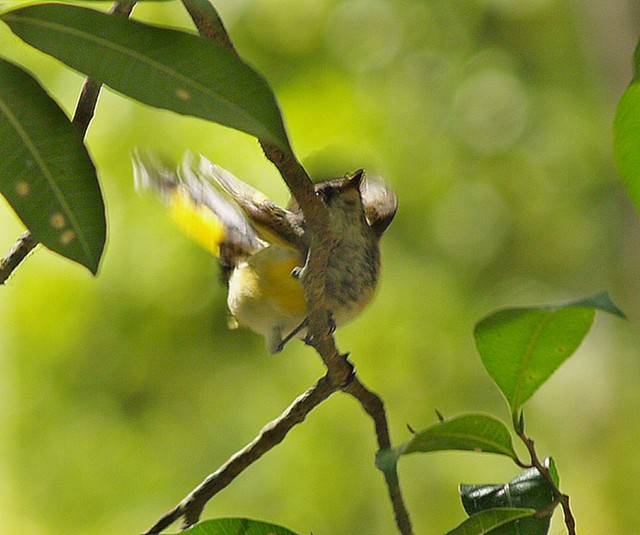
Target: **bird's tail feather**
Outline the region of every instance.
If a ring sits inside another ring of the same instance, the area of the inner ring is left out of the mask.
[[[169,210],[170,214],[178,226],[197,243],[218,257],[223,268],[223,276],[225,270],[231,270],[241,260],[261,249],[264,245],[244,212],[212,183],[203,174],[196,156],[188,152],[179,165],[172,165],[154,152],[136,150],[132,157],[136,189],[150,189],[157,193]]]

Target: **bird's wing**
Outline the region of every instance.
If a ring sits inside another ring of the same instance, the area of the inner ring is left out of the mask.
[[[360,189],[366,220],[379,239],[391,223],[396,213],[398,204],[396,194],[382,180],[376,177],[372,178],[367,177],[360,185]]]
[[[237,260],[228,256],[245,257],[265,247],[245,214],[237,205],[201,175],[193,155],[187,154],[179,167],[172,165],[153,152],[136,150],[132,156],[135,184],[138,189],[150,189],[155,191],[167,206],[174,220],[193,239],[219,257],[222,263],[231,266]]]
[[[304,248],[304,232],[300,215],[280,207],[271,201],[261,192],[237,178],[230,172],[200,156],[198,169],[200,174],[214,182],[234,200],[263,239],[271,243],[286,247]]]

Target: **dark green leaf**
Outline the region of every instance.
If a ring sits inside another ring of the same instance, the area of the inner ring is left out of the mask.
[[[445,535],[482,535],[491,533],[495,534],[495,529],[510,523],[516,520],[533,516],[535,513],[535,509],[519,508],[496,508],[481,511],[471,516],[458,526]]]
[[[554,307],[517,308],[500,310],[481,320],[476,326],[474,333],[477,347],[484,365],[490,375],[505,396],[515,417],[522,405],[578,347],[591,327],[596,309],[604,310],[618,315],[624,315],[611,301],[606,294],[600,294],[594,297]]]
[[[95,274],[104,248],[106,232],[104,207],[95,169],[83,143],[80,133],[70,122],[64,113],[37,82],[26,72],[9,62],[0,60],[0,136],[3,154],[0,160],[0,190],[35,238],[52,250],[87,267]]]
[[[507,484],[471,485],[460,485],[460,493],[465,511],[471,516],[482,511],[498,508],[517,508],[543,510],[554,504],[554,494],[547,482],[537,469],[531,468],[523,472]],[[494,535],[527,534],[532,535],[543,535],[547,533],[550,525],[550,516],[539,518],[526,518],[515,521],[498,528],[491,532]]]
[[[271,524],[253,520],[241,518],[224,518],[222,519],[208,520],[197,524],[186,530],[180,532],[180,534],[197,535],[296,535],[294,532],[283,527]]]
[[[157,27],[83,8],[52,4],[27,7],[7,13],[1,17],[17,35],[30,44],[64,62],[72,68],[84,73],[122,93],[149,105],[203,118],[243,131],[275,144],[286,151],[290,151],[285,130],[274,95],[264,79],[230,51],[210,40],[180,31]]]

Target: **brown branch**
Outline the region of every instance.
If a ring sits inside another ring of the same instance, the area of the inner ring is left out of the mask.
[[[38,243],[33,237],[29,231],[25,231],[18,239],[4,258],[0,262],[0,285],[3,285],[7,281],[11,274],[17,267],[35,247]]]
[[[87,77],[81,90],[72,122],[79,130],[83,138],[84,138],[95,112],[99,95],[102,87],[102,83]],[[137,0],[121,0],[115,2],[109,11],[109,14],[122,16],[126,18],[130,15]]]
[[[339,239],[331,230],[328,210],[316,194],[314,186],[307,173],[291,152],[287,152],[261,139],[260,143],[266,156],[275,165],[303,212],[309,238],[309,253],[300,277],[304,289],[308,312],[308,341],[320,355],[327,367],[330,380],[337,385],[346,384],[353,370],[346,357],[339,352],[336,346],[325,296],[325,275],[329,257]]]
[[[388,450],[391,444],[384,405],[379,397],[364,386],[356,376],[347,354],[341,354],[335,344],[331,319],[325,296],[325,275],[329,257],[339,239],[332,230],[327,208],[316,194],[314,186],[306,171],[290,149],[285,150],[262,139],[260,143],[266,156],[277,168],[304,214],[309,238],[309,252],[303,269],[300,274],[308,309],[307,325],[308,341],[320,355],[327,368],[327,374],[313,387],[295,401],[279,418],[268,424],[252,442],[233,456],[215,472],[208,477],[173,509],[165,514],[147,533],[158,533],[182,517],[185,528],[197,522],[206,503],[244,470],[268,451],[283,440],[290,429],[302,421],[311,410],[339,388],[355,397],[373,420],[379,448]],[[236,53],[222,22],[203,0],[182,0],[200,33]],[[399,487],[397,472],[384,473],[398,528],[403,535],[413,535],[412,527]]]
[[[535,448],[535,441],[526,435],[521,426],[516,426],[516,432],[518,436],[522,441],[528,450],[531,460],[531,465],[536,468],[543,477],[551,489],[555,499],[553,508],[559,504],[562,506],[565,524],[569,535],[576,535],[576,523],[570,507],[570,497],[562,492],[555,483],[549,469],[541,462]]]
[[[217,12],[208,0],[182,0],[182,2],[188,12],[196,27],[201,35],[210,39],[234,53],[236,52],[222,21]]]
[[[185,527],[196,523],[206,503],[215,495],[226,487],[241,473],[284,439],[290,430],[305,419],[308,413],[338,389],[328,381],[326,375],[299,397],[277,418],[263,428],[254,440],[227,460],[220,468],[211,474],[173,509],[165,514],[145,534],[152,534],[159,533],[178,519],[184,517],[183,523]]]
[[[328,369],[328,375],[333,384],[340,385],[345,383],[352,372],[352,368],[338,351],[333,338],[329,313],[325,300],[325,273],[329,255],[338,239],[330,230],[328,210],[315,193],[315,188],[309,176],[292,151],[286,151],[273,144],[261,139],[259,141],[267,158],[275,165],[304,214],[308,227],[310,241],[309,254],[300,276],[308,306],[308,328],[309,340],[321,356]],[[222,21],[207,0],[182,0],[200,34],[225,47],[233,53],[237,53]]]
[[[94,115],[98,97],[101,90],[102,84],[94,79],[86,78],[82,88],[80,94],[72,122],[78,129],[83,137],[85,136],[89,125]]]
[[[387,450],[391,448],[391,442],[384,405],[380,397],[366,388],[354,374],[353,380],[341,389],[357,399],[369,416],[373,419],[379,448],[381,450]],[[394,511],[397,526],[402,535],[411,535],[413,531],[409,515],[402,496],[396,469],[384,473],[389,495]]]

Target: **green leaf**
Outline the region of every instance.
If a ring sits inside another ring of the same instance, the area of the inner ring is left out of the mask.
[[[376,455],[376,466],[386,474],[395,474],[398,460],[403,455],[420,452],[424,453],[438,451],[471,451],[504,455],[513,459],[518,463],[518,458],[513,446],[511,435],[505,424],[492,416],[483,414],[466,414],[438,422],[432,426],[414,434],[412,438],[395,448],[379,451]]]
[[[197,535],[296,535],[294,532],[283,527],[268,523],[242,518],[224,518],[220,519],[208,520],[197,524],[185,530],[180,532],[180,534]]]
[[[516,308],[500,310],[481,320],[476,326],[474,332],[477,348],[486,369],[509,403],[513,417],[516,418],[520,408],[569,356],[576,350],[591,327],[596,308],[621,316],[622,312],[614,305],[606,294],[599,294],[590,298],[559,306],[549,307]]]
[[[400,446],[403,454],[418,452],[427,452],[453,450],[473,451],[505,455],[517,461],[517,456],[514,449],[510,432],[503,422],[489,415],[481,414],[464,414],[437,423],[417,433],[408,441]]]
[[[445,535],[482,535],[491,533],[495,534],[495,529],[505,525],[511,523],[515,520],[531,517],[535,514],[535,510],[526,508],[495,508],[481,511],[471,516],[458,526]]]
[[[531,467],[506,484],[472,485],[460,485],[460,493],[465,511],[471,516],[486,510],[493,510],[497,508],[521,508],[525,510],[543,510],[551,506],[554,502],[554,495],[550,486],[537,469]],[[535,535],[543,535],[547,533],[550,525],[550,515],[540,518],[524,518],[506,524],[491,531],[492,535],[524,534]]]
[[[35,0],[0,0],[0,10],[5,6],[14,8],[20,5],[33,4]],[[115,0],[63,0],[67,4],[76,4],[85,5],[89,2],[102,3],[108,3],[113,4]],[[137,0],[137,3],[160,2],[165,2],[176,1],[174,0]]]
[[[546,458],[544,464],[548,469],[550,473],[552,480],[558,489],[560,484],[560,479],[555,462],[553,458]]]
[[[3,154],[0,160],[0,191],[35,238],[50,249],[85,266],[95,274],[105,245],[106,231],[105,211],[95,169],[76,127],[72,125],[64,113],[32,76],[12,63],[0,59],[0,136]]]
[[[579,307],[584,307],[591,308],[612,314],[626,320],[625,313],[614,304],[607,291],[602,293],[569,303],[562,306]]]
[[[629,194],[639,211],[640,209],[640,82],[639,78],[640,66],[640,42],[635,50],[633,63],[634,71],[634,78],[623,94],[617,106],[613,127],[614,137],[614,150],[617,167]]]
[[[26,7],[5,14],[1,17],[19,37],[36,48],[57,58],[69,66],[122,93],[149,105],[203,118],[240,130],[275,144],[286,151],[291,152],[276,99],[266,81],[232,52],[208,39],[179,31],[147,25],[118,16],[112,16],[96,11],[72,6],[51,4]]]

